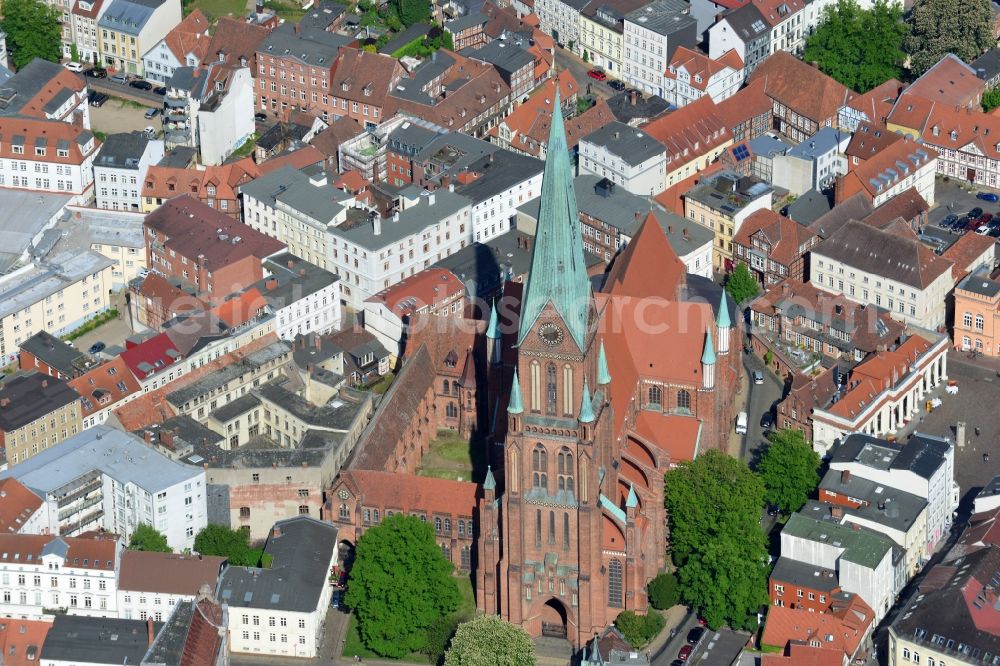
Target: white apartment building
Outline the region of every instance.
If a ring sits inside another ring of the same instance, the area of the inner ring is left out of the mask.
[[[143,225],[144,215],[140,213],[117,211],[96,211],[92,209],[78,209],[74,207],[67,208],[75,214],[74,222],[78,221],[84,225],[90,242],[90,249],[115,262],[111,269],[111,288],[117,291],[126,287],[130,281],[143,274],[147,267],[146,255],[144,250]]]
[[[734,51],[744,63],[744,77],[748,77],[759,64],[771,54],[771,41],[770,28],[762,13],[763,9],[759,10],[756,2],[747,4],[726,13],[708,29],[709,57],[713,60],[718,60],[727,52]]]
[[[91,538],[67,537],[52,535],[30,535],[1,533],[0,541],[0,615],[37,618],[60,610],[72,615],[107,617],[117,617],[117,576],[124,543],[114,536],[103,536]]]
[[[935,202],[935,174],[938,163],[938,152],[930,146],[906,139],[894,143],[850,171],[838,181],[838,202],[858,192],[864,192],[875,208],[911,188],[915,188],[931,208]]]
[[[500,150],[470,166],[470,171],[479,172],[484,166],[488,168],[485,176],[481,176],[469,184],[453,189],[471,202],[472,228],[476,242],[486,242],[510,230],[515,224],[516,208],[540,195],[544,161],[505,150]],[[401,197],[402,210],[419,203],[422,196]]]
[[[847,173],[848,165],[844,153],[851,138],[849,133],[830,127],[824,127],[815,134],[783,154],[775,155],[772,159],[772,185],[785,189],[795,196],[800,196],[811,189],[823,191],[832,187],[837,177]]]
[[[108,135],[93,162],[96,204],[97,208],[141,212],[141,189],[149,167],[158,163],[164,157],[164,144],[162,140],[151,139],[140,131]]]
[[[163,553],[126,550],[122,554],[117,589],[117,603],[118,617],[124,619],[151,620],[164,623],[169,617],[177,604],[194,600],[203,584],[214,590],[227,562],[225,557],[177,553]]]
[[[304,515],[274,523],[263,551],[273,557],[271,569],[251,569],[243,567],[228,567],[219,585],[219,602],[229,606],[230,652],[315,658],[318,654],[326,616],[334,588],[329,582],[330,572],[338,563],[337,529],[332,525]]]
[[[690,4],[682,0],[655,0],[648,4],[626,14],[624,18],[623,33],[624,51],[622,59],[623,81],[645,92],[666,98],[664,83],[664,71],[678,48],[693,48],[698,44],[697,21],[691,14]]]
[[[90,129],[88,87],[83,77],[71,72],[62,65],[36,58],[3,83],[4,94],[0,95],[0,115],[7,117],[19,115],[23,118],[33,118],[41,120],[58,120],[85,129]],[[19,134],[28,134],[24,130]]]
[[[323,334],[339,330],[342,322],[342,309],[339,276],[303,260],[290,253],[283,253],[269,258],[262,264],[266,277],[251,287],[257,289],[266,300],[276,320],[276,330],[280,339],[292,341],[298,335],[313,333]]]
[[[581,53],[580,34],[580,13],[590,0],[537,0],[534,9],[538,16],[541,30],[551,35],[556,43],[576,53]]]
[[[812,249],[810,256],[810,281],[819,288],[841,294],[853,301],[887,308],[899,321],[933,331],[945,325],[945,300],[954,285],[951,262],[937,255],[917,240],[878,229],[853,219]]]
[[[712,59],[695,50],[684,47],[678,47],[662,76],[662,97],[668,102],[678,107],[685,106],[705,95],[709,95],[716,104],[731,96],[742,86],[744,79],[744,65],[742,60],[734,49],[722,54],[718,60]]]
[[[99,528],[128,540],[139,524],[149,524],[165,535],[172,550],[182,550],[193,546],[195,534],[207,524],[205,473],[203,468],[191,467],[175,462],[160,454],[133,435],[102,425],[97,425],[35,455],[11,469],[0,473],[0,478],[13,477],[44,499],[50,533],[71,536]]]
[[[893,541],[887,536],[863,528],[857,529],[829,520],[820,520],[797,512],[791,516],[781,533],[781,556],[789,559],[838,572],[840,586],[844,591],[858,594],[875,612],[876,622],[880,621],[887,613],[906,581],[905,560],[901,549],[895,549]]]
[[[67,333],[78,327],[88,319],[110,308],[110,292],[113,281],[112,272],[115,262],[93,251],[75,252],[68,251],[48,256],[44,262],[33,262],[0,278],[0,361],[7,365],[15,360],[19,344],[43,329],[56,336]]]
[[[284,167],[240,187],[244,203],[244,223],[283,242],[298,256],[318,256],[318,261],[311,262],[340,276],[342,297],[347,305],[360,310],[368,297],[448,256],[472,241],[471,200],[448,189],[426,192],[389,219],[383,220],[363,212],[349,219],[345,210],[337,211],[333,202],[334,190],[313,182],[304,174]],[[309,252],[300,252],[300,246],[307,243]],[[331,222],[319,222],[318,218],[325,218]]]
[[[629,192],[641,196],[652,196],[666,190],[666,151],[664,145],[644,132],[615,120],[580,140],[578,161],[580,174],[589,174],[608,179]]]
[[[98,144],[93,134],[82,126],[54,120],[7,116],[0,118],[0,186],[73,195],[75,203],[84,203],[93,184],[93,164]]]
[[[70,13],[72,41],[68,43],[64,42],[63,47],[64,58],[69,58],[72,53],[72,43],[77,45],[78,56],[81,63],[100,63],[100,44],[97,25],[108,3],[104,0],[77,0],[72,3],[72,9]]]
[[[851,475],[860,477],[922,497],[928,502],[926,535],[928,552],[933,552],[942,539],[947,539],[952,522],[952,514],[958,506],[960,489],[954,479],[954,447],[949,440],[919,433],[915,434],[902,446],[864,434],[857,433],[851,435],[838,447],[831,452],[830,470],[849,471]]]
[[[202,64],[202,59],[206,53],[211,38],[209,34],[209,21],[199,8],[189,14],[178,24],[172,28],[168,34],[149,49],[143,56],[143,69],[147,80],[163,83],[168,82],[175,70],[180,66],[196,67]]]

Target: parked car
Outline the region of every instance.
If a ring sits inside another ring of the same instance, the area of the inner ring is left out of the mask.
[[[152,126],[146,126],[143,131],[146,136],[150,138],[156,138],[156,129]]]
[[[693,651],[693,646],[689,645],[684,645],[678,653],[678,659],[683,662],[686,662],[690,657]]]
[[[966,217],[971,218],[977,218],[983,214],[983,208],[976,207],[969,211]]]
[[[979,235],[984,236],[989,234],[990,230],[991,230],[989,226],[985,225],[984,225],[977,228],[976,233]]]
[[[779,514],[779,508],[775,505],[771,504],[767,506],[767,515],[774,517]]]
[[[1000,226],[992,227],[987,235],[993,238],[1000,238]]]
[[[84,71],[83,73],[86,77],[102,79],[107,77],[107,70],[99,68],[92,68]]]
[[[153,89],[153,93],[159,96],[163,96],[167,93],[167,88],[164,86],[160,86]]]
[[[986,201],[997,202],[1000,198],[996,193],[988,192],[979,192],[975,195],[978,199]]]
[[[736,420],[735,429],[736,434],[741,435],[747,435],[748,416],[746,411],[741,411],[738,415]]]
[[[120,73],[110,77],[110,81],[123,85],[127,84],[128,78],[126,74],[122,74]]]
[[[595,69],[593,69],[588,71],[587,75],[592,78],[598,81],[604,81],[607,79],[607,75],[602,71]]]
[[[671,662],[670,666],[684,666],[685,662],[680,659],[676,659]]]
[[[612,89],[618,91],[622,91],[626,88],[625,84],[620,81],[616,80],[611,80],[608,84]]]
[[[993,214],[989,213],[985,213],[976,219],[980,226],[984,225],[988,225],[993,219]]]
[[[91,92],[89,98],[89,102],[91,106],[100,108],[109,98],[107,94],[95,92]]]
[[[773,419],[772,415],[770,411],[763,414],[760,420],[760,427],[765,430],[770,429],[773,425]]]
[[[82,73],[84,68],[80,63],[76,62],[69,62],[64,64],[64,67],[70,71],[77,73]]]
[[[688,644],[693,646],[698,644],[703,637],[706,632],[705,628],[699,626],[691,629],[688,634],[686,639]]]
[[[947,229],[949,228],[959,219],[957,215],[949,214],[938,223],[939,227]]]
[[[145,119],[151,119],[155,117],[160,111],[156,108],[151,108],[153,107],[147,109],[144,115]]]
[[[756,385],[763,385],[764,381],[764,373],[758,370],[754,370],[752,374],[753,382]]]
[[[262,112],[257,112],[259,113],[255,113],[254,117],[256,121],[261,122],[266,122],[267,118],[266,114]]]
[[[154,86],[152,84],[146,81],[142,80],[134,80],[129,83],[129,86],[136,89],[147,91],[151,90]]]
[[[106,344],[100,341],[98,341],[91,345],[88,351],[91,355],[95,355],[101,352],[106,348]]]

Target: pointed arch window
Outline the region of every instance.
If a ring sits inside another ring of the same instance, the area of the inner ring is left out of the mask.
[[[653,386],[648,389],[648,407],[660,409],[662,408],[662,389],[657,386]]]
[[[451,548],[449,544],[442,543],[440,545],[444,558],[450,562],[451,560]]]
[[[449,402],[446,406],[446,416],[449,418],[458,418],[458,409],[454,402]]]
[[[350,512],[348,507],[346,503],[342,503],[339,508],[339,518],[342,520],[347,520],[350,516]]]
[[[617,559],[612,559],[609,564],[608,571],[608,605],[612,607],[618,608],[622,607],[623,578],[621,561]]]
[[[563,550],[569,550],[570,544],[570,525],[569,514],[566,512],[563,513]]]
[[[567,363],[563,368],[563,414],[567,416],[574,416],[573,381],[573,368]]]
[[[567,448],[562,448],[557,455],[557,484],[558,490],[566,490],[572,492],[574,491],[574,460],[573,453]]]
[[[548,363],[546,370],[546,412],[551,415],[555,415],[557,411],[557,373],[555,363]]]
[[[677,409],[680,411],[690,412],[691,402],[690,393],[684,389],[680,389],[677,393]]]
[[[532,483],[533,487],[544,488],[547,492],[547,451],[541,444],[537,444],[532,453]]]
[[[471,570],[471,548],[467,545],[463,545],[460,551],[460,568],[464,570]]]
[[[452,385],[452,391],[454,395],[460,395],[460,386],[458,382],[453,380]]]
[[[530,365],[531,406],[531,411],[536,412],[540,412],[541,393],[540,376],[540,364],[536,361],[532,361]]]

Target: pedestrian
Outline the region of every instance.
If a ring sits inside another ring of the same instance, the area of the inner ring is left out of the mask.
[[[975,432],[975,436],[978,437],[980,436],[980,429],[979,427],[975,427],[974,432]]]
[[[988,463],[989,461],[989,454],[988,452],[984,452],[983,455],[983,461],[984,463]]]

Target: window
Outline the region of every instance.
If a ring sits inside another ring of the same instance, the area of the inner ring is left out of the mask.
[[[446,416],[449,418],[458,418],[459,414],[457,405],[453,402],[449,402],[446,406]]]
[[[346,503],[341,503],[339,510],[339,517],[341,520],[345,520],[349,519],[350,514],[349,509]]]
[[[546,385],[546,412],[553,415],[556,413],[557,397],[556,372],[555,363],[548,363],[546,371],[547,378]]]
[[[241,519],[245,519],[250,517],[250,508],[245,506],[240,508],[240,517]]]
[[[984,318],[981,314],[977,314],[975,318],[975,326],[976,330],[980,331],[984,331]]]
[[[568,551],[570,542],[570,527],[569,514],[565,512],[563,514],[563,549]]]
[[[609,564],[608,571],[608,605],[615,608],[622,607],[622,592],[623,588],[622,573],[622,565],[620,560],[616,559],[612,559]]]
[[[648,405],[651,407],[662,408],[662,390],[656,386],[648,388]]]
[[[532,483],[533,487],[543,488],[547,490],[547,452],[541,444],[537,444],[532,453]]]
[[[690,393],[686,390],[682,389],[677,392],[677,406],[678,410],[683,410],[690,411]]]
[[[559,490],[566,490],[573,493],[574,487],[574,466],[573,453],[567,448],[562,448],[557,455],[557,486]]]
[[[563,414],[569,416],[573,416],[574,412],[573,397],[573,371],[571,365],[567,364],[563,366]]]
[[[536,547],[541,547],[541,510],[536,510],[535,523],[535,539]]]

